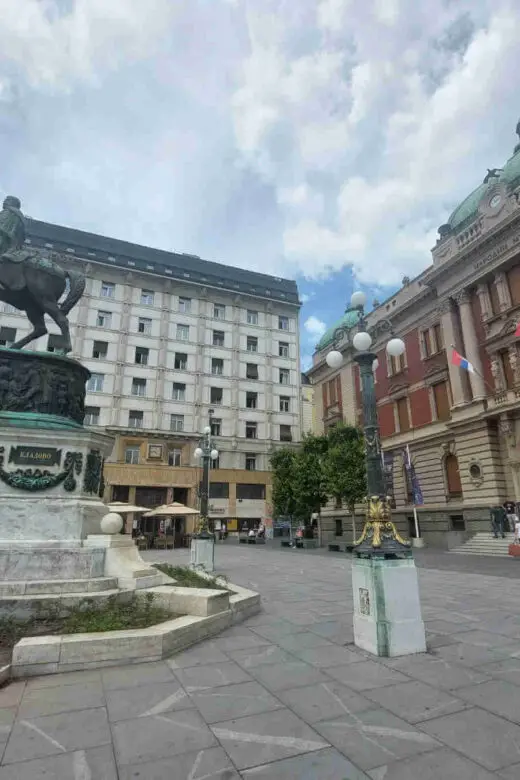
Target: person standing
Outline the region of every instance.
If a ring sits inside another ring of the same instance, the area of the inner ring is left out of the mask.
[[[490,508],[492,530],[494,538],[498,538],[498,534],[500,534],[502,538],[505,538],[505,531],[507,520],[506,512],[503,506],[497,505]]]
[[[507,518],[509,525],[509,530],[514,532],[515,528],[515,524],[518,519],[516,511],[516,506],[514,502],[510,501],[506,501],[503,505]]]

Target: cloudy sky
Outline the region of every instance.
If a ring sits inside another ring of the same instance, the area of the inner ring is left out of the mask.
[[[412,276],[427,266],[438,227],[458,202],[481,181],[488,167],[500,167],[513,150],[515,125],[520,115],[520,0],[109,0],[0,0],[0,137],[2,141],[0,192],[18,194],[28,215],[165,249],[189,252],[221,262],[296,278],[305,302],[302,314],[303,355],[306,362],[324,328],[339,317],[353,286],[363,286],[372,297],[385,298],[405,274]]]

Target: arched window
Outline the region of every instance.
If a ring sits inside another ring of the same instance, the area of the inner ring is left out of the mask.
[[[448,499],[462,498],[462,487],[458,462],[457,457],[453,454],[449,453],[445,459],[445,468],[447,487]]]

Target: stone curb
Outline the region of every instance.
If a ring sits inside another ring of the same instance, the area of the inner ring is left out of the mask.
[[[10,666],[12,678],[18,678],[161,660],[223,630],[235,623],[240,622],[261,610],[260,594],[228,583],[231,593],[214,590],[160,586],[143,591],[142,595],[148,592],[153,592],[160,604],[174,611],[190,610],[189,614],[143,629],[67,635],[28,637],[20,640],[13,649],[12,662]]]

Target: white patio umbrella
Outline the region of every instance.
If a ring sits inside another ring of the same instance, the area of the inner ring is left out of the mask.
[[[145,517],[157,516],[182,516],[199,514],[201,513],[197,510],[186,506],[178,502],[173,502],[173,503],[162,505],[150,511],[146,512]]]
[[[149,508],[123,502],[111,502],[107,504],[110,511],[122,514],[127,513],[132,513],[149,512]]]

